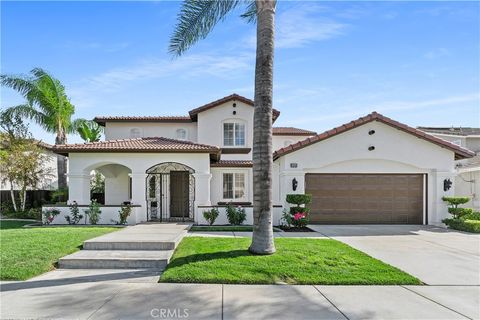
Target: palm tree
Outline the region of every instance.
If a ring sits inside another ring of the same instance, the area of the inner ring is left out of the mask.
[[[102,132],[103,132],[101,125],[100,127],[96,122],[87,120],[82,122],[81,122],[79,126],[77,127],[77,131],[81,138],[86,142],[95,142],[100,141]]]
[[[257,39],[256,53],[254,107],[253,164],[253,206],[254,224],[252,242],[249,249],[252,253],[261,254],[271,254],[275,252],[272,225],[272,167],[273,163],[272,152],[272,111],[273,77],[274,35],[274,24],[276,1],[272,0],[241,1],[237,0],[185,0],[178,16],[178,21],[170,41],[169,51],[176,56],[180,56],[200,39],[204,39],[219,21],[223,20],[229,12],[240,5],[246,5],[246,12],[241,16],[250,21],[257,21],[256,31]]]
[[[76,127],[82,120],[72,121],[72,115],[74,114],[75,108],[70,102],[65,92],[65,88],[60,81],[44,70],[40,68],[36,68],[31,71],[29,76],[23,75],[0,75],[0,84],[18,91],[26,100],[25,104],[20,105],[8,108],[6,112],[19,115],[32,120],[44,128],[47,132],[56,134],[55,144],[65,144],[67,141],[67,134],[74,132]],[[59,189],[66,188],[67,184],[66,179],[66,158],[61,155],[57,156],[58,184]]]

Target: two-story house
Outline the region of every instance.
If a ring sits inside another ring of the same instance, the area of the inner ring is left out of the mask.
[[[202,211],[218,206],[221,213],[216,223],[227,224],[224,208],[227,203],[243,206],[247,212],[247,225],[252,223],[252,192],[253,100],[234,94],[194,109],[184,116],[99,116],[94,120],[105,128],[105,142],[60,145],[54,147],[55,152],[69,156],[69,199],[85,207],[90,201],[89,179],[91,170],[99,170],[105,177],[105,205],[102,209],[102,224],[116,218],[119,207],[124,201],[134,205],[134,211],[128,222],[187,220],[203,224]],[[320,134],[311,131],[288,127],[273,127],[273,218],[274,224],[279,224],[288,193],[311,193],[313,198],[310,218],[313,223],[406,223],[417,224],[438,223],[445,215],[446,209],[440,197],[453,191],[444,187],[444,180],[454,176],[454,160],[471,157],[473,153],[461,147],[402,124],[374,112],[364,117]],[[274,110],[272,119],[274,123],[280,115],[280,111]],[[60,208],[67,213],[68,208]]]

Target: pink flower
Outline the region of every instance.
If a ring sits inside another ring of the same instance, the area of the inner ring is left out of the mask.
[[[297,212],[299,213],[296,213],[293,217],[295,221],[297,221],[301,219],[305,218],[305,214],[303,213]]]

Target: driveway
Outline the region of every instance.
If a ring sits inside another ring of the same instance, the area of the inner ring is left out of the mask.
[[[460,232],[432,226],[392,225],[310,225],[309,227],[327,236],[345,243],[372,256],[415,276],[425,283],[431,285],[480,285],[480,235]]]

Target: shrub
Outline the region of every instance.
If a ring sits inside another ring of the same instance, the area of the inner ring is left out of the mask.
[[[287,194],[286,201],[290,204],[296,205],[291,207],[290,208],[288,213],[284,211],[284,215],[283,220],[287,222],[289,226],[292,225],[299,228],[304,227],[308,224],[309,220],[308,216],[310,211],[310,209],[306,207],[311,201],[312,197],[311,194]]]
[[[43,223],[48,225],[53,221],[56,216],[60,214],[60,211],[57,209],[47,209],[42,212],[43,217],[42,221]]]
[[[119,211],[119,221],[113,221],[117,224],[123,225],[127,224],[127,220],[131,213],[132,209],[131,205],[130,204],[126,204],[121,207]]]
[[[306,227],[309,221],[308,216],[308,214],[303,212],[298,212],[293,215],[292,223],[294,226],[295,227],[301,228]]]
[[[89,209],[85,210],[85,214],[88,216],[89,220],[89,221],[92,225],[96,225],[100,219],[100,216],[102,211],[100,210],[100,206],[97,201],[96,199],[92,200],[89,206]]]
[[[83,215],[79,214],[79,210],[78,205],[76,201],[72,201],[74,202],[69,206],[70,214],[72,216],[65,216],[65,218],[68,223],[73,225],[78,223],[83,217]]]
[[[60,188],[52,192],[51,197],[53,203],[65,203],[68,199],[68,188]]]
[[[472,213],[471,209],[459,208],[458,206],[466,203],[471,200],[467,197],[442,197],[442,200],[448,203],[449,209],[448,207],[448,212],[455,218],[453,219],[459,218],[463,215],[470,213]]]
[[[226,213],[229,224],[234,225],[241,225],[246,219],[246,214],[245,209],[240,207],[240,206],[236,208],[230,205],[228,205],[226,209]]]
[[[297,207],[300,207],[302,205],[306,205],[310,203],[312,198],[312,195],[310,194],[287,194],[286,199],[287,203],[297,205]]]
[[[203,216],[205,219],[209,224],[209,225],[213,225],[219,214],[219,213],[218,209],[214,208],[212,208],[212,209],[204,211],[203,212]]]
[[[461,219],[466,220],[480,220],[480,212],[477,212],[472,210],[472,212],[470,213],[468,213],[462,216]]]
[[[449,228],[458,230],[463,231],[475,233],[480,233],[480,220],[472,220],[452,219],[445,219],[441,221],[446,224]]]
[[[291,227],[292,223],[293,217],[290,211],[291,210],[285,209],[282,212],[282,216],[281,221],[283,226],[284,225],[288,227]]]

